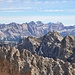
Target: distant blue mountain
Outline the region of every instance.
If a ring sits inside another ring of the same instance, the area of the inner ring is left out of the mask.
[[[64,24],[60,22],[54,23],[50,22],[45,24],[43,22],[39,21],[33,22],[35,21],[32,21],[28,23],[18,24],[13,22],[9,24],[0,24],[0,40],[12,40],[10,41],[14,40],[12,41],[17,41],[21,38],[23,37],[32,36],[39,37],[44,35],[50,31],[57,31],[58,32],[64,37],[67,35],[71,35],[75,36],[75,25],[73,26],[68,26],[62,25]]]

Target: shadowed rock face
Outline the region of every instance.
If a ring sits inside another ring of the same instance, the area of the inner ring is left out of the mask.
[[[49,32],[49,33],[42,37],[41,38],[29,37],[22,39],[20,41],[18,45],[11,48],[8,44],[7,46],[1,45],[0,48],[0,75],[75,75],[75,38],[72,36],[67,36],[64,38],[63,38],[56,32]]]

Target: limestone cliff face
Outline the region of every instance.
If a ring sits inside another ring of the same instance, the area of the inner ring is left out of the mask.
[[[50,32],[44,36],[40,38],[30,37],[25,38],[21,40],[20,41],[18,45],[13,47],[10,47],[8,43],[8,45],[1,45],[0,48],[0,75],[75,75],[75,38],[72,36],[67,36],[64,38],[63,38],[56,32]]]

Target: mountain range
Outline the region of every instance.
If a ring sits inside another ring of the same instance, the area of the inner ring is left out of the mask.
[[[58,32],[64,37],[68,35],[72,35],[75,36],[75,25],[71,26],[66,26],[64,25],[60,22],[54,23],[50,22],[45,24],[43,22],[39,21],[33,22],[35,21],[30,21],[32,22],[20,24],[12,22],[13,23],[7,24],[0,24],[0,40],[8,41],[6,40],[11,41],[19,41],[19,39],[24,37],[31,36],[39,37],[44,35],[50,31],[57,31]]]
[[[0,44],[0,75],[75,75],[75,37],[70,35],[64,37],[64,38],[57,32],[55,31],[51,32],[51,31],[49,32],[43,36],[38,38],[30,36],[31,37],[24,37],[21,39],[20,39],[19,43],[15,45],[12,48],[9,43],[5,44]]]

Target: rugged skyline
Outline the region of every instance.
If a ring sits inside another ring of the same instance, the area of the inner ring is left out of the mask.
[[[50,22],[48,23],[44,23],[40,21],[34,22],[35,21],[30,21],[32,22],[26,23],[21,24],[12,22],[13,23],[5,24],[0,24],[0,36],[1,34],[0,39],[2,41],[20,41],[18,40],[24,37],[30,36],[39,37],[44,35],[50,31],[54,32],[55,31],[59,32],[64,38],[65,36],[70,35],[75,36],[75,25],[71,26],[64,26],[64,24],[60,22],[54,23]]]
[[[22,23],[29,22],[33,20],[34,21],[40,20],[47,23],[48,22],[55,22],[59,21],[63,23],[65,25],[71,25],[75,24],[75,20],[74,22],[75,16],[75,1],[73,0],[0,0],[0,23],[8,23],[13,22]]]

